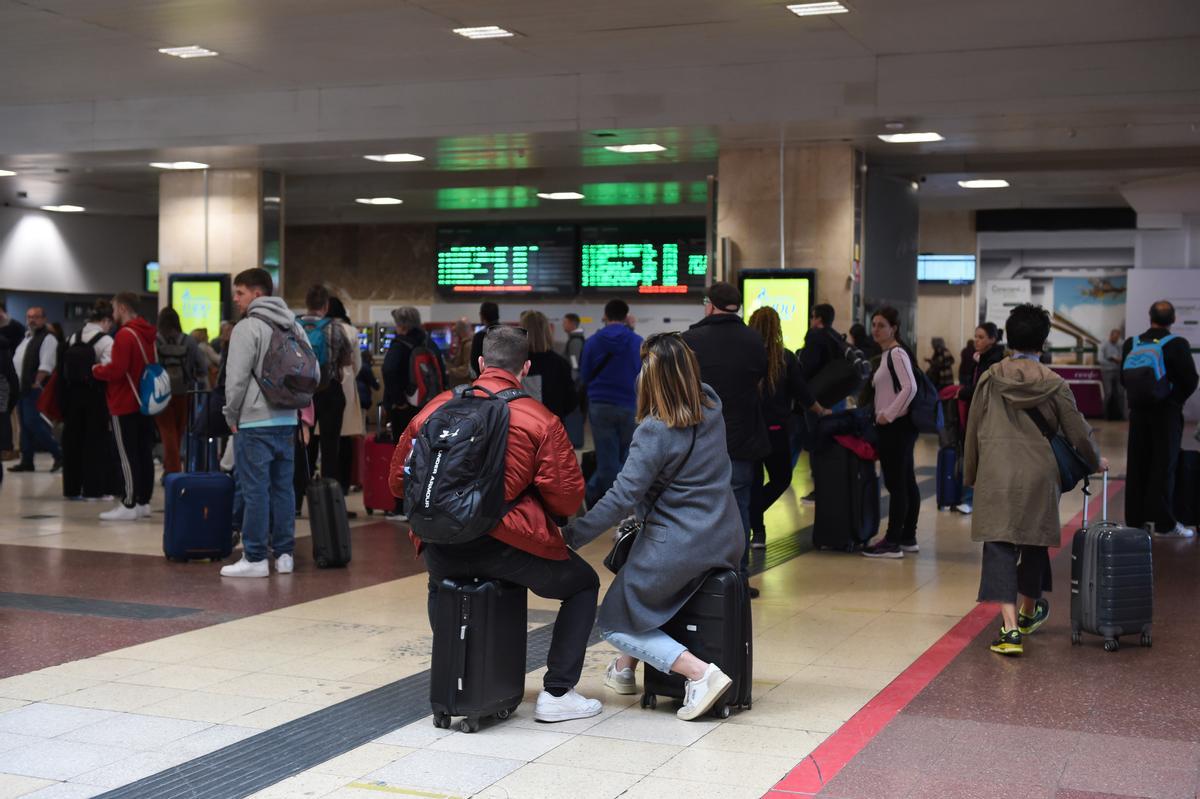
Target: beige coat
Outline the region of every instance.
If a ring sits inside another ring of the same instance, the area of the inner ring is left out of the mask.
[[[1101,457],[1090,427],[1078,410],[1070,388],[1060,376],[1036,361],[1009,358],[992,367],[979,381],[969,413],[964,464],[964,483],[975,486],[972,538],[976,542],[996,541],[1043,546],[1059,546],[1061,539],[1059,512],[1060,486],[1057,466],[1049,443],[1024,409],[1037,407],[1052,427],[1059,429],[1096,471]]]
[[[342,437],[365,435],[363,415],[358,394],[356,377],[362,362],[358,342],[358,336],[356,328],[343,322],[339,322],[348,340],[352,342],[352,360],[351,364],[342,368],[341,373],[341,383],[346,400],[346,404],[343,418]]]

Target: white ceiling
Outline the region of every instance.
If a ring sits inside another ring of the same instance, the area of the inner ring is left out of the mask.
[[[1200,164],[1200,2],[1189,0],[848,0],[852,14],[798,19],[777,2],[758,0],[609,0],[605,3],[546,0],[0,0],[0,166],[22,171],[17,179],[0,179],[0,196],[15,205],[78,201],[105,212],[153,213],[156,176],[144,165],[150,160],[191,158],[222,166],[266,166],[289,174],[294,214],[319,216],[338,206],[340,193],[388,184],[414,192],[408,210],[429,206],[422,196],[441,187],[687,180],[714,167],[718,148],[792,142],[844,141],[865,148],[880,167],[927,178],[922,201],[961,206],[1119,203],[1121,182],[1173,173]],[[673,149],[661,157],[603,161],[595,155],[602,143],[667,137]],[[874,139],[889,120],[944,133],[945,143],[889,147]],[[996,170],[1015,176],[1014,190],[982,196],[957,189],[956,178]],[[489,23],[520,32],[514,39],[472,42],[450,33],[456,27]],[[428,153],[431,161],[409,167],[369,164],[361,154],[401,150]],[[158,54],[157,47],[197,44],[220,51],[217,58],[180,60]],[[591,134],[611,130],[619,137],[601,141]]]

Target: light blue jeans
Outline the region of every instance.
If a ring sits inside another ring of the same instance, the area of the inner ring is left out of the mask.
[[[633,657],[644,662],[665,674],[670,674],[672,665],[688,649],[677,641],[658,629],[638,633],[629,633],[606,631],[601,633],[603,639],[626,655]]]
[[[270,550],[276,558],[284,554],[292,554],[294,546],[295,506],[293,482],[295,426],[285,426],[242,429],[234,436],[235,456],[235,476],[244,506],[241,528],[244,552],[247,560],[256,562],[268,558],[268,532]]]

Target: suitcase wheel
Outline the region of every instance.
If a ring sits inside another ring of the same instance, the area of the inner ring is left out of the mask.
[[[1115,639],[1106,639],[1104,643],[1104,650],[1107,652],[1114,652],[1119,650],[1119,640]]]
[[[647,693],[642,695],[641,704],[642,708],[656,709],[657,703],[657,695]]]
[[[330,565],[328,560],[324,558],[318,558],[316,561],[316,565],[320,568],[326,568]]]
[[[728,719],[731,714],[731,708],[727,705],[723,705],[713,709],[712,714],[716,717],[722,719]]]
[[[433,722],[434,726],[440,729],[449,729],[451,726],[451,718],[449,714],[441,713],[435,713],[433,717]]]
[[[1080,645],[1082,641],[1082,637],[1080,631],[1072,631],[1071,636],[1071,641],[1072,645]]]
[[[479,719],[465,718],[460,721],[459,726],[460,731],[464,733],[474,733],[478,731],[479,727]]]
[[[1150,633],[1142,633],[1140,640],[1141,646],[1146,647],[1152,647],[1152,637]]]
[[[505,720],[511,717],[518,709],[519,705],[515,705],[509,708],[501,710],[496,713],[496,718],[500,720]]]

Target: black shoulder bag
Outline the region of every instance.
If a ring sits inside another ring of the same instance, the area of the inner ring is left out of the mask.
[[[690,457],[695,445],[697,434],[697,427],[693,425],[691,442],[684,457],[669,479],[663,484],[662,488],[655,496],[641,521],[633,520],[622,524],[617,531],[616,539],[611,550],[604,560],[604,566],[614,574],[618,573],[626,562],[636,539],[643,527],[646,520],[654,510],[660,497],[679,475]]]
[[[1050,444],[1059,472],[1061,491],[1065,494],[1073,490],[1080,481],[1087,483],[1088,478],[1093,471],[1087,462],[1065,436],[1052,429],[1046,419],[1037,408],[1024,409]]]

